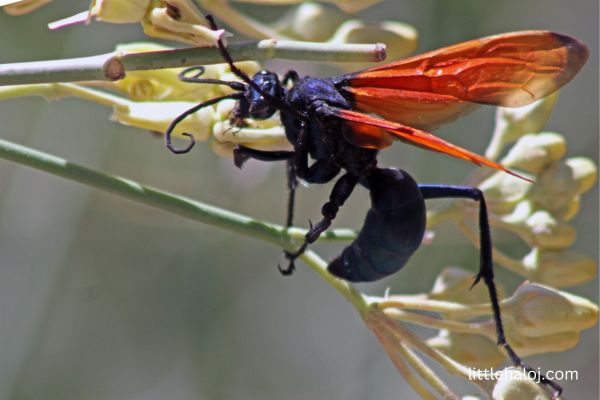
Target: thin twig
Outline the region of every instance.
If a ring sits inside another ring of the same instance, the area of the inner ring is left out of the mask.
[[[289,250],[294,250],[293,238],[301,238],[307,231],[303,229],[293,228],[288,231],[283,226],[258,220],[185,197],[143,185],[135,181],[122,177],[108,175],[92,169],[68,161],[62,158],[39,151],[14,143],[0,139],[0,157],[21,164],[91,186],[144,204],[194,220],[277,244]],[[354,236],[350,230],[332,231],[324,234],[320,239],[327,240],[341,240],[341,238],[350,238]]]
[[[100,80],[115,80],[122,79],[128,71],[147,70],[222,63],[223,59],[217,48],[186,48],[139,53],[131,53],[125,54],[117,52],[93,56],[67,59],[5,64],[0,66],[0,85],[9,85],[39,83],[70,82]],[[269,39],[229,44],[228,49],[233,59],[237,61],[254,60],[258,61],[276,58],[320,62],[325,61],[348,62],[377,62],[385,59],[385,44],[337,44],[290,41],[281,41]]]

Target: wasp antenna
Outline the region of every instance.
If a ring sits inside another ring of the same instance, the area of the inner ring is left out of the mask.
[[[236,91],[243,91],[246,87],[244,83],[233,81],[225,81],[217,79],[203,78],[199,78],[205,71],[205,67],[201,66],[195,66],[186,69],[179,73],[178,77],[181,81],[191,83],[212,84],[225,85]],[[196,71],[192,76],[188,76],[192,71]]]
[[[183,133],[183,135],[189,137],[190,141],[186,147],[179,149],[172,144],[172,133],[177,125],[183,120],[190,115],[205,107],[215,104],[226,99],[238,99],[242,97],[243,93],[235,93],[229,95],[218,97],[199,104],[187,110],[175,118],[168,127],[165,133],[165,137],[166,147],[174,153],[177,154],[181,154],[189,152],[195,144],[195,140],[192,134],[187,133]]]
[[[180,149],[174,146],[171,141],[171,132],[166,133],[166,145],[169,150],[176,154],[183,154],[188,152],[194,147],[195,143],[195,139],[193,135],[189,133],[182,133],[182,136],[183,135],[190,138],[190,141],[186,147]]]
[[[231,56],[225,46],[222,39],[220,37],[217,41],[217,46],[221,54],[221,55],[230,67],[232,72],[245,82],[251,85],[253,83],[250,77],[242,71],[235,65]],[[216,31],[219,29],[212,15],[208,14],[204,16],[208,22],[211,29]]]

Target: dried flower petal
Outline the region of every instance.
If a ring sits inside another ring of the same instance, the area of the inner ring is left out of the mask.
[[[53,0],[15,0],[11,1],[0,1],[0,5],[7,14],[14,16],[18,16],[26,14],[36,10],[41,7],[51,2]]]
[[[94,0],[91,5],[90,10],[90,17],[94,17],[99,21],[115,23],[131,23],[140,22],[143,18],[152,0]]]

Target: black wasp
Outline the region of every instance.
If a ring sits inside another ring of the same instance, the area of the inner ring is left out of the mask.
[[[200,109],[227,99],[237,100],[233,121],[241,122],[246,118],[267,119],[279,111],[287,138],[293,147],[293,151],[262,151],[238,145],[234,151],[234,162],[239,168],[250,158],[262,161],[288,161],[290,196],[287,225],[291,226],[296,178],[319,184],[330,182],[342,173],[335,183],[328,200],[321,208],[322,219],[310,228],[297,252],[285,252],[290,265],[280,271],[287,275],[293,271],[295,260],[330,227],[340,208],[359,184],[370,192],[371,206],[358,236],[327,268],[331,274],[351,282],[375,281],[398,271],[420,246],[426,227],[426,200],[440,198],[463,198],[479,202],[480,268],[474,284],[482,279],[489,291],[499,344],[505,349],[514,364],[539,375],[525,364],[506,341],[494,279],[490,229],[485,198],[478,188],[467,186],[419,184],[404,170],[377,167],[377,152],[393,143],[394,139],[515,174],[500,165],[445,141],[423,130],[452,120],[470,111],[479,103],[511,107],[523,106],[552,93],[572,79],[586,61],[588,54],[586,46],[569,36],[546,31],[523,31],[474,40],[375,68],[331,78],[300,78],[297,72],[291,70],[280,80],[274,72],[260,71],[251,78],[237,68],[221,41],[217,44],[223,58],[242,82],[200,78],[201,72],[191,77],[187,74],[198,67],[181,72],[181,79],[188,82],[225,85],[233,89],[234,93],[209,100],[190,109],[173,121],[166,132],[167,147],[175,153],[187,153],[194,145],[193,136],[187,148],[178,149],[171,142],[171,132],[181,120]],[[539,374],[540,380],[559,394],[561,387]],[[214,19],[207,17],[212,29],[217,30]]]

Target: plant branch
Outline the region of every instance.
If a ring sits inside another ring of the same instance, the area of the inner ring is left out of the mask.
[[[130,71],[172,68],[223,63],[224,61],[217,48],[184,48],[140,53],[124,53],[115,52],[99,55],[68,59],[5,64],[0,65],[0,85],[9,85],[39,83],[70,82],[100,80],[120,80]],[[237,61],[254,60],[258,61],[276,58],[307,61],[364,62],[377,62],[385,59],[385,44],[339,44],[268,40],[243,42],[230,44],[228,49],[233,59]]]
[[[295,250],[294,239],[302,239],[307,230],[299,228],[291,228],[287,230],[283,226],[258,220],[185,197],[143,185],[135,181],[122,177],[108,175],[80,165],[72,163],[67,160],[8,141],[0,139],[0,157],[5,159],[94,187],[164,211],[176,214],[193,220],[261,239],[281,246],[289,250]],[[320,237],[324,240],[347,240],[355,237],[354,231],[347,229],[328,231]]]
[[[303,239],[307,231],[299,228],[286,229],[282,226],[262,221],[188,198],[147,186],[126,178],[108,175],[52,155],[4,140],[0,139],[0,157],[24,165],[93,187],[158,209],[200,222],[272,243],[292,252],[298,247],[293,241]],[[326,271],[327,263],[312,251],[307,251],[301,258],[326,281],[354,305],[361,314],[368,308],[361,294],[346,282],[332,276]],[[347,229],[342,229],[325,232],[319,240],[349,240],[356,236],[354,231]]]

